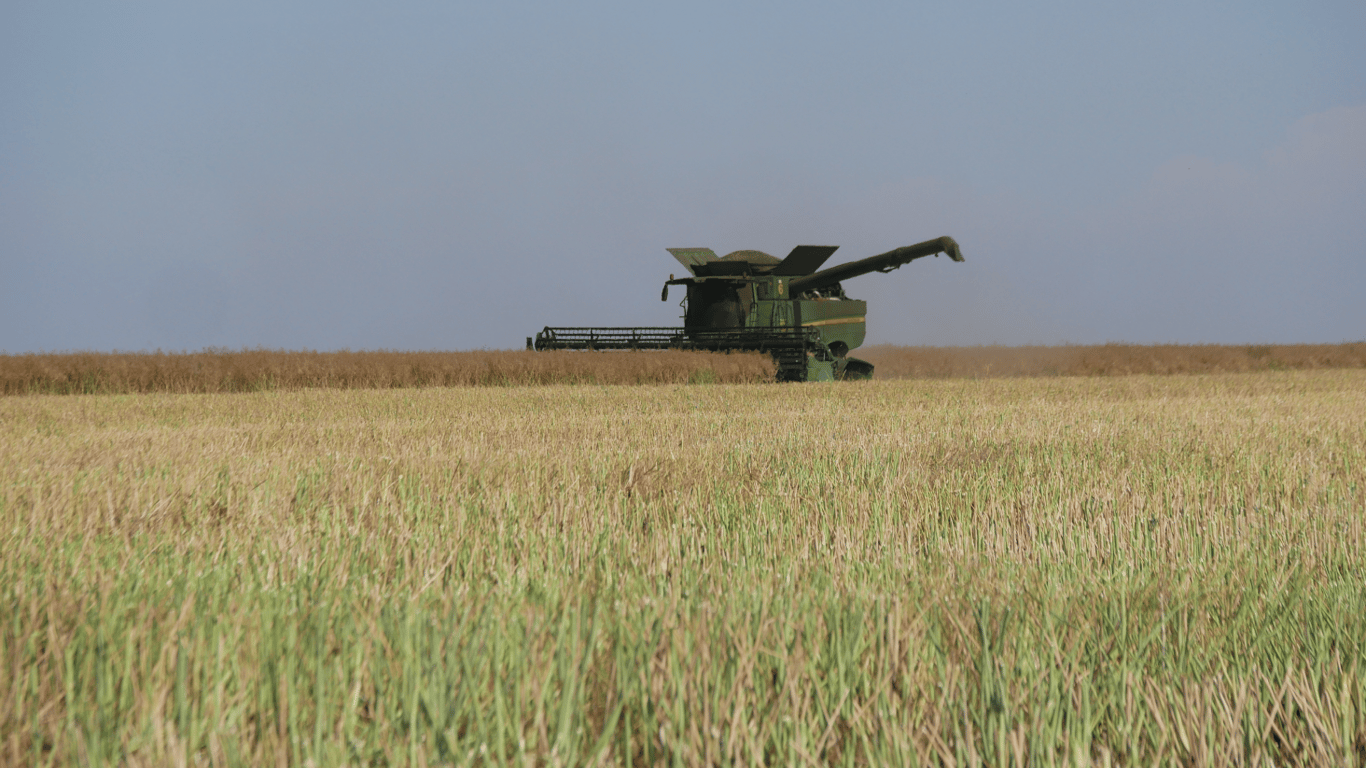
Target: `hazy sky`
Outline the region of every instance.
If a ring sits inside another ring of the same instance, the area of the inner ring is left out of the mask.
[[[681,309],[657,300],[663,279],[682,270],[665,247],[757,248],[782,256],[796,244],[839,244],[832,264],[947,234],[961,244],[967,263],[930,259],[845,282],[848,294],[869,300],[869,343],[1328,342],[1366,339],[1366,2],[1343,2],[730,3],[262,3],[13,3],[0,4],[0,351],[273,348],[513,349],[544,325],[674,325]]]

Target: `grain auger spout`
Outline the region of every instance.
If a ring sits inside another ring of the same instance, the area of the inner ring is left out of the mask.
[[[876,271],[885,273],[898,268],[918,258],[945,253],[955,262],[965,261],[954,238],[946,236],[924,242],[895,249],[882,254],[844,264],[791,280],[789,290],[793,296],[809,291],[816,291],[832,286],[850,278]]]
[[[954,261],[964,261],[957,244],[951,237],[942,237],[819,271],[838,246],[798,245],[783,259],[755,250],[739,250],[720,258],[709,248],[673,248],[667,249],[690,274],[679,278],[671,274],[660,297],[667,302],[670,286],[685,287],[683,327],[547,327],[526,342],[528,350],[623,350],[680,349],[765,352],[773,357],[780,381],[821,381],[871,378],[873,364],[847,355],[865,342],[867,303],[847,296],[840,281],[875,271],[888,272],[921,257],[945,253]]]

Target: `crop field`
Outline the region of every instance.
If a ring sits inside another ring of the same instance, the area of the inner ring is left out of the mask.
[[[875,364],[878,378],[913,378],[1091,376],[1221,373],[1339,368],[1366,368],[1366,342],[1336,344],[1258,345],[1146,345],[1124,344],[1007,347],[1003,346],[960,347],[909,347],[882,345],[860,348],[855,354]]]
[[[188,353],[72,353],[0,355],[0,395],[56,394],[209,393],[256,392],[310,388],[377,389],[424,387],[578,384],[620,385],[624,384],[750,383],[773,380],[776,368],[770,356],[754,353],[729,354],[678,350],[644,353],[609,353],[502,351],[447,352],[351,351],[332,352],[260,350],[210,350]]]
[[[1326,369],[1170,376],[914,379],[819,385],[730,384],[273,390],[227,394],[31,395],[0,397],[0,759],[6,765],[1133,765],[1366,765],[1366,369]]]
[[[387,388],[569,384],[603,384],[754,383],[773,380],[776,368],[768,356],[756,353],[720,354],[690,351],[611,353],[500,351],[448,352],[352,351],[330,352],[248,349],[171,353],[103,353],[90,352],[0,355],[0,395],[259,392],[311,388]],[[1366,342],[1331,345],[1123,345],[1032,347],[925,347],[871,346],[854,352],[876,365],[876,378],[971,378],[1223,373],[1264,371],[1366,368]]]

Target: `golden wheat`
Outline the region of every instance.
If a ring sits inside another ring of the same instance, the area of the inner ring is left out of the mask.
[[[856,354],[874,364],[878,379],[919,378],[1070,376],[1156,375],[1348,368],[1366,368],[1366,343],[1346,343],[1333,345],[1148,345],[1110,344],[1090,346],[961,347],[905,347],[882,345],[859,349]]]
[[[0,407],[0,760],[12,764],[531,764],[1346,765],[1366,763],[1366,372],[1345,370],[1207,376],[866,382],[858,385],[455,388],[279,391],[242,394],[3,398]]]
[[[772,380],[775,368],[771,359],[756,353],[719,354],[683,351],[627,353],[489,351],[469,352],[291,352],[259,349],[238,351],[210,350],[193,353],[75,353],[0,355],[0,394],[70,394],[243,392],[311,388],[384,388],[558,384],[751,383]],[[875,364],[878,379],[1218,373],[1366,367],[1366,343],[1330,345],[1272,345],[1258,346],[1168,345],[1150,346],[1109,344],[1100,346],[923,348],[874,345],[856,353]]]
[[[187,353],[77,353],[0,356],[0,394],[95,394],[159,392],[180,393],[242,392],[312,388],[386,388],[555,384],[619,384],[742,383],[772,380],[775,368],[771,359],[758,353],[716,353],[687,351],[587,353],[577,352],[483,351],[477,352],[292,352],[269,350],[246,350]]]

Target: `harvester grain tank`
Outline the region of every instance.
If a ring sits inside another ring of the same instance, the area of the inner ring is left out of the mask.
[[[887,273],[918,258],[944,253],[957,263],[964,260],[954,239],[942,237],[826,269],[820,269],[839,246],[798,246],[782,260],[758,251],[737,251],[720,258],[709,248],[669,248],[670,252],[692,275],[667,280],[661,298],[667,300],[670,286],[680,285],[686,288],[683,328],[637,327],[588,328],[576,327],[547,327],[528,342],[528,348],[600,350],[619,349],[660,349],[757,350],[774,355],[780,380],[805,381],[869,378],[874,366],[847,354],[865,341],[866,302],[847,297],[841,282],[873,271]]]

